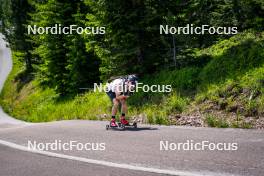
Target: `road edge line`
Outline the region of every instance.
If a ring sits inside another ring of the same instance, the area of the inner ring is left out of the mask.
[[[82,157],[68,155],[51,152],[47,151],[43,151],[30,149],[28,147],[10,142],[2,140],[0,140],[0,144],[15,149],[23,151],[42,155],[52,157],[64,159],[77,161],[87,163],[105,166],[131,170],[138,171],[148,172],[160,174],[174,175],[181,176],[210,176],[216,175],[219,176],[219,174],[211,173],[200,173],[181,171],[173,170],[169,170],[153,168],[148,167],[136,166],[127,164],[123,164],[106,161],[100,160],[90,159]]]

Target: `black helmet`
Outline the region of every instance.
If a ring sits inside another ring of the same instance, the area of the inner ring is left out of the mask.
[[[138,77],[135,75],[128,75],[127,80],[133,83],[139,82],[138,81]]]

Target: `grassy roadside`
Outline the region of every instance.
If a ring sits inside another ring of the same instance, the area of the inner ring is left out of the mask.
[[[245,32],[218,43],[209,48],[194,53],[193,57],[194,63],[179,70],[165,70],[160,72],[155,75],[145,76],[140,80],[145,84],[171,84],[174,91],[169,94],[146,93],[140,92],[134,95],[129,101],[129,116],[141,118],[143,122],[155,124],[167,124],[222,127],[257,128],[262,127],[264,114],[264,39],[264,33],[258,34],[251,32]],[[0,96],[0,102],[6,112],[19,119],[32,122],[36,122],[71,119],[93,119],[101,120],[107,118],[104,114],[109,114],[111,108],[111,104],[107,96],[103,93],[88,92],[84,94],[80,94],[73,98],[67,97],[59,98],[51,88],[45,88],[40,86],[37,78],[24,78],[23,74],[24,67],[21,61],[22,55],[17,52],[13,52],[14,67],[5,84],[3,91]]]
[[[12,56],[13,60],[13,69],[6,82],[3,89],[0,102],[4,110],[12,116],[22,120],[33,122],[44,122],[56,120],[81,119],[97,119],[98,115],[103,114],[109,111],[110,106],[111,106],[107,96],[101,93],[88,93],[83,95],[77,96],[73,99],[66,97],[60,99],[53,89],[47,88],[42,88],[39,84],[38,80],[34,79],[29,81],[19,79],[23,73],[24,67],[21,61],[21,55],[17,52],[13,52]]]

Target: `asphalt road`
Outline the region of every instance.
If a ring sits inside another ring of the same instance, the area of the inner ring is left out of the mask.
[[[33,124],[19,121],[12,118],[0,111],[0,176],[26,176],[31,175],[46,176],[55,175],[59,176],[70,175],[161,175],[245,175],[264,176],[264,130],[258,130],[226,129],[182,127],[172,127],[143,125],[139,125],[139,129],[132,129],[124,131],[111,130],[107,131],[105,129],[106,122],[98,121],[86,121],[76,120]],[[237,150],[210,150],[206,148],[203,150],[184,150],[183,147],[178,147],[178,150],[173,150],[176,144],[189,142],[194,144],[206,141],[215,145],[219,143],[233,144],[237,144]],[[10,54],[10,50],[0,41],[0,89],[12,65]],[[103,144],[103,150],[98,150],[98,146],[93,148],[93,150],[77,150],[74,146],[71,150],[55,149],[53,151],[49,145],[43,152],[41,146],[48,144],[55,143],[56,141],[62,144],[66,144],[72,141],[83,145],[87,144],[96,146],[96,144]],[[171,151],[160,150],[160,141],[171,143]],[[29,149],[29,143],[36,142],[40,148],[38,151]]]
[[[162,174],[155,174],[147,172],[132,171],[124,169],[113,168],[99,165],[92,165],[80,162],[75,162],[70,160],[66,160],[44,156],[35,155],[27,152],[22,152],[18,150],[14,150],[8,147],[2,146],[0,144],[1,168],[1,175],[6,176],[10,175],[15,176],[22,176],[20,175],[31,176],[45,175],[50,176],[56,175],[69,176],[85,176],[89,175],[112,176],[121,175],[132,176],[136,175],[149,176],[153,176],[151,175],[158,176]]]

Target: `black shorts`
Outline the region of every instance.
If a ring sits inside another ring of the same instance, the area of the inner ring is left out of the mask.
[[[112,103],[113,101],[113,99],[117,97],[116,96],[115,92],[109,91],[105,93],[109,96],[109,97],[111,101]]]

